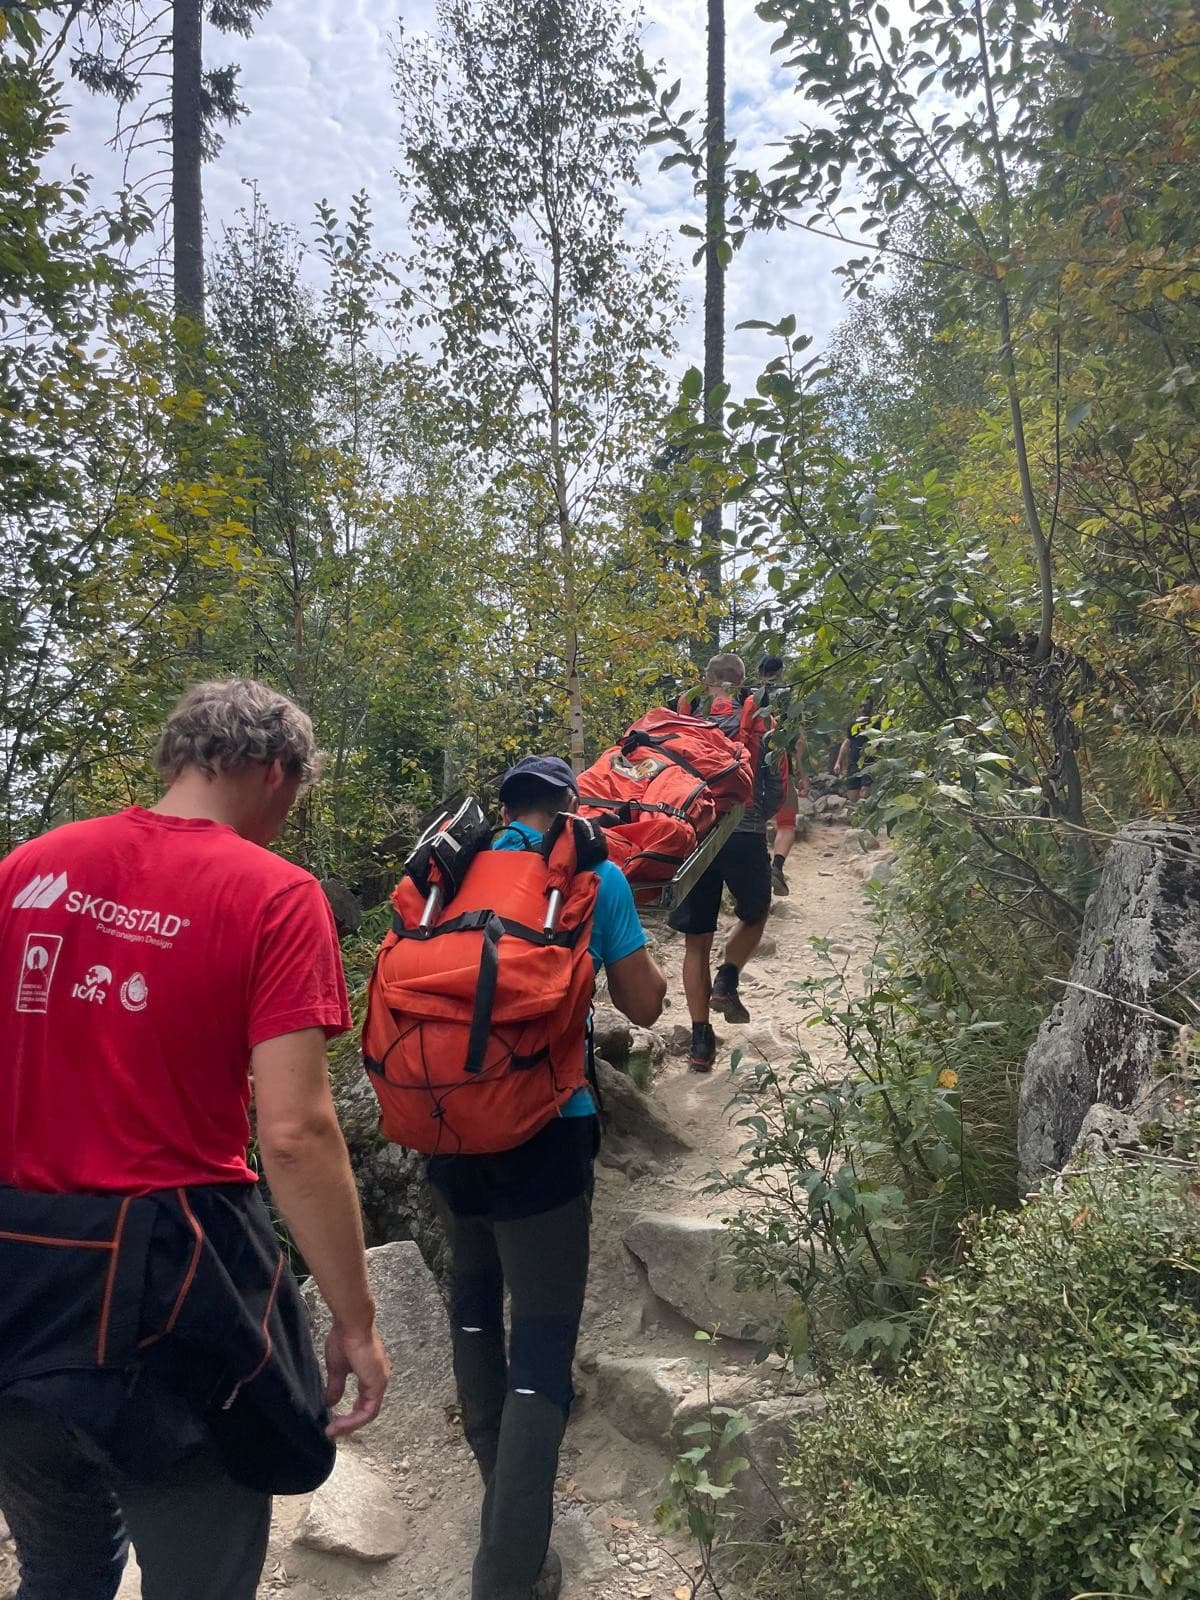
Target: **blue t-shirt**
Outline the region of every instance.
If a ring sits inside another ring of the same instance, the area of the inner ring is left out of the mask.
[[[612,861],[605,861],[596,870],[599,884],[588,947],[597,971],[603,966],[609,966],[644,948],[648,942],[638,915],[632,891],[624,875]],[[523,822],[513,822],[505,827],[493,843],[493,850],[520,850],[541,844],[543,835]],[[589,1089],[582,1088],[561,1108],[563,1116],[585,1116],[594,1114],[595,1106]]]

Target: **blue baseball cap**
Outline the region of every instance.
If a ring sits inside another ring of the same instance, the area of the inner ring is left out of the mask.
[[[578,796],[578,785],[576,777],[569,763],[560,757],[544,755],[531,755],[523,758],[507,771],[500,785],[499,796],[502,803],[506,797],[505,792],[513,781],[520,778],[535,778],[554,788],[568,788]]]

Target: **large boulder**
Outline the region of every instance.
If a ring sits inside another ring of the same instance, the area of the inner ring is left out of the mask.
[[[627,1248],[644,1267],[651,1291],[695,1328],[735,1339],[752,1339],[779,1326],[786,1309],[774,1292],[739,1287],[736,1267],[730,1256],[728,1231],[720,1224],[709,1219],[662,1213],[646,1213],[636,1219],[624,1236]]]
[[[414,1240],[428,1264],[444,1280],[447,1267],[445,1239],[435,1213],[425,1173],[425,1157],[385,1141],[379,1132],[379,1103],[355,1048],[352,1053],[344,1049],[335,1060],[331,1076],[334,1100],[358,1186],[367,1245],[376,1246],[399,1240]]]
[[[1200,968],[1200,834],[1178,824],[1140,823],[1124,828],[1107,854],[1098,886],[1088,905],[1068,989],[1041,1028],[1026,1061],[1019,1102],[1018,1149],[1020,1181],[1025,1191],[1062,1168],[1079,1136],[1090,1107],[1100,1104],[1127,1113],[1152,1098],[1157,1068],[1171,1044],[1170,1031],[1144,1011],[1163,1011],[1167,993]]]
[[[456,1405],[448,1317],[438,1284],[412,1241],[390,1243],[367,1251],[369,1281],[375,1302],[378,1329],[392,1364],[391,1380],[379,1419],[360,1435],[362,1449],[374,1459],[385,1463],[408,1454],[416,1440],[429,1449],[442,1449],[457,1436],[452,1423]],[[308,1280],[301,1291],[310,1310],[319,1346],[332,1323],[329,1312],[314,1282]]]
[[[635,1141],[658,1157],[669,1157],[681,1154],[689,1148],[686,1141],[652,1099],[641,1091],[631,1078],[602,1059],[597,1059],[596,1070],[602,1105],[605,1131],[618,1137]]]

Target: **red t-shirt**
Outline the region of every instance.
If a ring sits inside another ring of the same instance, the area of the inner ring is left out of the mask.
[[[311,874],[211,821],[170,818],[135,807],[111,817],[67,825],[22,846],[0,864],[0,1183],[40,1192],[143,1192],[180,1185],[248,1181],[249,1052],[262,1041],[315,1026],[332,1035],[349,1029],[351,1020],[333,918],[323,892]]]

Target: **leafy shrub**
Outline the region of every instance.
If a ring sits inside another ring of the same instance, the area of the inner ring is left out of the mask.
[[[1036,1197],[1020,1214],[994,1216],[976,1230],[967,1264],[935,1294],[934,1315],[922,1348],[892,1385],[858,1370],[831,1386],[827,1415],[807,1427],[788,1476],[799,1518],[787,1531],[788,1575],[778,1593],[796,1594],[799,1580],[828,1600],[978,1600],[1082,1600],[1083,1596],[1130,1600],[1200,1595],[1200,1441],[1200,1211],[1193,1189],[1148,1167],[1105,1168]]]
[[[868,990],[859,995],[829,940],[813,940],[827,973],[796,986],[806,1029],[818,1028],[836,1047],[828,1053],[837,1067],[825,1072],[807,1049],[782,1066],[737,1052],[739,1124],[749,1133],[738,1168],[713,1186],[742,1201],[731,1221],[734,1254],[754,1283],[775,1285],[791,1308],[786,1326],[774,1331],[773,1345],[798,1367],[825,1373],[847,1352],[890,1366],[925,1324],[928,1274],[948,1263],[959,1244],[959,1221],[970,1212],[1015,1202],[1013,1136],[1017,1065],[1006,1025],[982,1017],[966,1003],[930,997],[920,976],[896,958],[880,954],[868,969]]]

